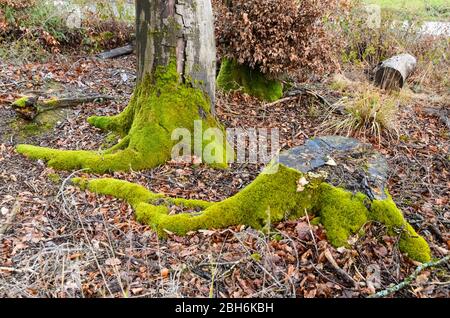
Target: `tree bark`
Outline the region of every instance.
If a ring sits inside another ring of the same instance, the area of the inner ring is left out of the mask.
[[[142,80],[146,74],[153,74],[158,66],[167,66],[171,59],[175,58],[177,63],[177,70],[183,82],[191,82],[194,86],[203,90],[208,96],[213,107],[215,99],[216,54],[212,8],[210,0],[136,0],[136,30],[138,66],[138,81]]]
[[[136,88],[128,106],[121,113],[114,116],[94,116],[87,118],[90,124],[100,129],[118,134],[121,138],[118,144],[108,149],[98,151],[62,150],[26,145],[19,145],[16,151],[34,159],[43,159],[54,168],[64,170],[86,169],[101,173],[114,171],[140,170],[153,168],[172,159],[194,157],[214,166],[225,168],[233,155],[222,138],[217,138],[210,142],[202,137],[210,127],[224,135],[224,131],[213,115],[215,80],[215,44],[212,9],[210,0],[136,0],[136,19],[137,33],[136,48],[138,60]],[[179,154],[176,146],[181,144],[183,151],[188,153]],[[181,136],[182,140],[174,140]]]

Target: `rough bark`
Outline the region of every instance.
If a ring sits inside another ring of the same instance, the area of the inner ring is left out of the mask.
[[[209,97],[213,107],[215,99],[216,54],[212,7],[210,0],[136,0],[136,29],[138,64],[138,80],[142,80],[145,74],[153,74],[158,66],[167,66],[172,58],[176,58],[178,72],[182,81],[189,81],[195,86],[202,89]]]
[[[88,169],[94,172],[103,172],[149,169],[165,163],[172,158],[174,147],[178,142],[172,139],[174,130],[184,128],[194,135],[191,143],[195,156],[212,166],[225,167],[232,155],[226,152],[227,147],[223,140],[208,141],[202,139],[203,134],[208,128],[221,129],[220,125],[213,116],[215,80],[215,48],[212,10],[210,0],[136,0],[136,13],[137,35],[136,48],[138,59],[138,82],[131,101],[121,114],[113,116],[93,116],[87,119],[90,124],[103,130],[115,132],[121,139],[118,144],[106,150],[98,151],[68,150],[58,150],[27,145],[18,145],[17,151],[33,159],[43,159],[52,167],[63,170]],[[210,157],[207,152],[211,147],[215,150]],[[195,123],[201,121],[199,132]]]
[[[407,78],[409,77],[416,67],[417,61],[415,57],[409,54],[401,54],[390,58],[384,61],[376,68],[375,75],[375,84],[380,87],[387,90],[396,89],[402,88],[406,82]]]

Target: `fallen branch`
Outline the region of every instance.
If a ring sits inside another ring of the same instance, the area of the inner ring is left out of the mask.
[[[13,273],[20,273],[18,274],[29,272],[36,274],[37,273],[33,270],[28,268],[22,269],[18,269],[10,267],[0,267],[0,271],[8,272]]]
[[[437,261],[425,263],[417,267],[415,271],[408,277],[402,282],[394,286],[388,288],[384,290],[378,292],[372,295],[368,296],[368,298],[377,298],[386,297],[396,292],[397,292],[405,287],[410,285],[424,269],[431,267],[433,267],[438,266],[447,262],[450,260],[450,256],[447,256]]]
[[[355,280],[346,272],[343,269],[342,270],[334,259],[330,251],[328,249],[326,250],[325,250],[324,254],[329,263],[330,263],[339,276],[341,276],[346,282],[351,284],[355,287],[357,287],[357,284]]]
[[[339,108],[333,108],[333,106],[326,98],[315,91],[305,87],[294,86],[294,88],[286,93],[284,98],[280,99],[276,101],[265,105],[266,107],[270,107],[287,101],[295,99],[296,97],[300,95],[304,95],[312,97],[320,101],[321,103],[330,108],[335,112],[340,114],[344,114],[344,110]]]
[[[98,53],[98,57],[104,59],[110,59],[126,55],[132,54],[134,50],[134,46],[131,44],[128,45],[123,47],[116,48],[99,54]]]
[[[90,96],[82,96],[70,98],[53,98],[41,100],[37,97],[32,97],[26,96],[16,100],[12,104],[12,106],[17,113],[22,117],[29,120],[33,120],[36,116],[43,112],[60,108],[64,108],[71,107],[81,104],[91,102],[110,100],[114,99],[113,97],[104,95],[94,95]]]

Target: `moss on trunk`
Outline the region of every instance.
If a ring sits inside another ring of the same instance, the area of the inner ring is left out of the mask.
[[[260,99],[268,101],[274,101],[280,99],[283,95],[283,88],[281,82],[268,78],[258,70],[253,69],[246,65],[242,65],[233,60],[225,59],[222,62],[221,68],[217,80],[217,87],[226,91],[242,89],[245,93],[259,98]]]
[[[180,82],[175,59],[166,67],[159,67],[152,78],[148,76],[138,85],[129,104],[123,112],[115,116],[107,117],[99,117],[95,116],[88,119],[89,123],[103,130],[112,131],[120,134],[122,138],[120,142],[106,151],[59,150],[28,145],[18,145],[17,151],[33,159],[42,159],[47,161],[49,166],[62,170],[89,169],[93,172],[101,173],[111,171],[141,170],[155,167],[171,159],[171,151],[177,141],[171,140],[171,134],[175,128],[185,128],[192,132],[194,131],[194,120],[201,120],[203,131],[209,128],[217,128],[222,129],[220,125],[211,114],[209,100],[201,90],[193,87],[188,83]],[[212,164],[218,167],[227,167],[226,145],[217,144],[217,147],[211,147],[220,152],[216,157],[223,158],[222,162]],[[203,147],[210,143],[203,140]]]
[[[341,188],[337,188],[323,181],[319,176],[312,174],[303,174],[296,170],[280,165],[276,173],[263,173],[241,192],[221,202],[213,203],[202,201],[176,199],[152,192],[139,185],[113,179],[100,179],[92,180],[74,179],[75,183],[93,192],[117,197],[130,203],[136,212],[137,221],[151,225],[162,236],[167,231],[180,235],[200,229],[224,228],[235,225],[247,225],[257,229],[262,229],[270,224],[288,219],[295,219],[308,213],[316,216],[325,227],[329,241],[335,246],[345,246],[350,235],[358,233],[365,224],[370,221],[382,222],[387,228],[390,235],[399,235],[399,249],[415,260],[423,262],[429,261],[431,257],[430,248],[424,239],[418,235],[405,219],[390,197],[388,199],[371,201],[368,197],[361,193],[354,194]],[[187,208],[198,207],[203,212],[169,215],[170,205],[179,205]],[[302,177],[308,179],[308,184],[300,192],[297,183]]]

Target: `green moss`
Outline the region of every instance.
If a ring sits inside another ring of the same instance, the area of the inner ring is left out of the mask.
[[[58,106],[59,100],[57,97],[53,97],[49,99],[48,99],[43,102],[43,105],[49,108],[54,108],[52,107]]]
[[[251,259],[255,261],[256,262],[260,262],[262,258],[261,254],[257,253],[253,253],[251,256]]]
[[[58,150],[27,145],[18,145],[17,151],[33,159],[42,159],[47,161],[49,166],[62,170],[89,169],[94,172],[138,170],[156,167],[171,159],[171,152],[173,147],[178,141],[171,141],[171,135],[174,129],[185,128],[192,132],[194,131],[194,120],[201,120],[203,132],[209,128],[218,128],[224,130],[211,114],[208,100],[202,91],[179,81],[179,76],[176,69],[176,61],[172,60],[166,68],[160,66],[151,79],[149,75],[138,85],[128,106],[122,113],[111,117],[90,117],[87,122],[101,129],[115,132],[124,137],[120,143],[104,151]],[[216,147],[218,162],[211,165],[223,168],[227,167],[228,159],[234,154],[227,154],[225,142],[211,141]],[[204,140],[200,144],[203,149],[211,142]],[[191,140],[193,146],[195,141]]]
[[[279,164],[277,173],[259,175],[252,183],[234,196],[218,203],[171,198],[161,194],[155,194],[139,185],[113,179],[84,180],[76,179],[75,182],[95,193],[110,195],[126,200],[134,207],[138,221],[151,225],[161,236],[168,232],[182,235],[201,229],[218,229],[236,225],[246,225],[258,229],[266,229],[271,224],[288,219],[296,219],[308,213],[317,216],[313,219],[321,222],[326,230],[328,240],[335,246],[346,246],[350,235],[360,233],[362,227],[369,221],[377,221],[386,225],[390,235],[400,235],[399,248],[411,258],[423,262],[429,261],[431,257],[430,249],[425,240],[417,234],[404,218],[402,214],[390,197],[385,200],[370,201],[364,194],[359,193],[355,194],[323,182],[321,178],[303,174]],[[188,207],[200,208],[204,211],[197,213],[185,213],[169,216],[169,208],[172,204]],[[297,192],[297,182],[302,177],[308,178],[309,184],[301,191]]]
[[[14,101],[12,104],[13,107],[22,108],[26,107],[29,100],[29,97],[25,97],[27,96],[20,98]]]
[[[387,226],[390,235],[400,235],[399,246],[400,250],[408,254],[409,257],[420,262],[429,262],[431,259],[431,252],[427,243],[424,238],[418,235],[411,225],[407,223],[402,214],[393,201],[391,197],[383,201],[373,201],[371,208],[370,215],[371,219],[382,223]]]
[[[48,179],[51,181],[56,184],[60,182],[61,181],[61,177],[57,174],[55,173],[52,173],[48,174]]]
[[[334,246],[343,246],[347,245],[348,237],[352,234],[358,233],[365,223],[369,221],[376,221],[384,224],[387,228],[389,234],[393,236],[400,235],[399,246],[401,251],[407,253],[409,257],[417,261],[426,262],[430,261],[431,257],[431,251],[426,241],[415,232],[411,225],[407,223],[402,214],[390,196],[385,200],[377,200],[371,201],[364,195],[360,193],[354,194],[342,189],[336,188],[324,182],[321,186],[321,191],[319,207],[321,220],[327,232],[327,237]]]
[[[352,193],[339,188],[336,188],[328,184],[324,183],[320,185],[321,193],[321,197],[317,207],[320,212],[321,223],[323,224],[327,231],[327,239],[335,246],[345,246],[350,235],[358,232],[359,230],[368,220],[367,209],[364,202],[367,198],[361,193],[354,195]]]
[[[226,91],[242,89],[246,93],[264,100],[273,101],[280,99],[283,95],[283,88],[281,82],[269,79],[259,71],[253,69],[248,66],[239,64],[233,60],[223,59],[221,67],[217,80],[217,87]]]
[[[42,123],[44,124],[36,123],[30,123],[20,124],[20,123],[16,125],[12,125],[14,130],[19,130],[18,135],[19,139],[24,140],[31,137],[41,135],[47,132],[52,129],[53,125],[50,123]]]

